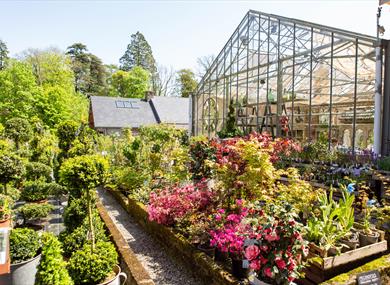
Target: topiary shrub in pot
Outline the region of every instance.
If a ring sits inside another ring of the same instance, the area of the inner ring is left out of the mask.
[[[81,285],[90,285],[102,283],[108,279],[118,261],[118,255],[114,246],[111,242],[98,241],[93,250],[89,245],[85,245],[81,250],[74,252],[69,260],[68,269],[70,275],[75,283]]]
[[[48,190],[48,183],[40,181],[30,181],[25,184],[25,185],[21,194],[21,199],[26,201],[29,202],[37,202],[42,201],[47,199],[49,195]]]
[[[74,252],[82,248],[86,244],[91,244],[91,241],[89,239],[89,222],[88,217],[85,217],[83,223],[72,232],[65,231],[60,234],[60,239],[63,245],[64,253],[65,257],[70,257]],[[97,213],[94,213],[93,216],[94,232],[96,240],[107,241],[108,239],[106,235],[103,222],[100,218]]]
[[[24,225],[25,224],[35,224],[40,223],[48,216],[50,212],[54,210],[54,206],[50,204],[43,204],[29,203],[24,205],[17,209],[18,213],[22,216]]]
[[[29,162],[26,166],[26,179],[30,181],[41,180],[45,182],[51,182],[52,180],[52,168],[49,166],[43,163],[37,162]]]
[[[51,233],[44,233],[42,237],[42,244],[43,242],[41,259],[37,270],[35,285],[72,285],[74,284],[66,268],[67,263],[63,260],[61,244],[57,238]]]
[[[39,252],[41,248],[41,242],[39,234],[35,231],[31,229],[25,228],[18,228],[12,230],[10,234],[10,247],[11,269],[11,277],[13,285],[34,285],[35,280],[35,276],[39,262],[40,257]]]
[[[65,207],[63,215],[64,224],[68,232],[72,232],[82,224],[87,214],[87,201],[84,199],[81,198],[77,199],[73,199],[69,201],[68,200],[68,205]]]

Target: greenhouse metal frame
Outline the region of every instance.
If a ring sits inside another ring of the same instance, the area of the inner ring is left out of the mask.
[[[251,10],[245,16],[224,47],[201,80],[193,97],[192,132],[196,135],[214,136],[225,127],[228,115],[233,110],[237,125],[245,132],[255,131],[267,132],[276,137],[286,136],[305,141],[322,138],[328,141],[330,148],[332,144],[355,150],[367,148],[373,141],[376,49],[378,43],[377,38],[330,27]]]

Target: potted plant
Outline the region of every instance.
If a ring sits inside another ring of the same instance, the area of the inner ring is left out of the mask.
[[[13,285],[34,285],[35,281],[35,277],[40,259],[41,242],[39,234],[35,231],[31,229],[25,228],[16,228],[11,231],[10,236],[10,247],[11,269],[11,279]]]
[[[50,204],[43,204],[27,203],[17,209],[18,213],[22,216],[24,225],[25,224],[37,225],[41,225],[44,223],[44,219],[48,216],[50,212],[54,210],[54,206]]]
[[[92,251],[91,245],[86,245],[81,249],[72,254],[71,258],[69,259],[68,268],[69,273],[75,283],[79,285],[88,284],[120,285],[120,276],[125,277],[125,274],[120,272],[117,262],[118,255],[114,246],[111,242],[98,241]]]
[[[13,201],[12,200],[9,196],[2,194],[0,194],[0,223],[2,223],[8,221],[11,217],[11,205]]]
[[[26,201],[27,202],[37,202],[42,203],[46,202],[49,195],[48,190],[48,183],[41,181],[37,180],[39,181],[30,181],[25,184],[21,194],[21,199]]]
[[[362,228],[359,232],[359,242],[361,247],[368,245],[378,242],[379,236],[380,236],[379,232],[375,231],[375,226],[370,224],[371,213],[372,207],[368,202],[366,206],[363,210],[363,219]]]
[[[51,233],[44,233],[42,236],[42,251],[41,258],[36,275],[35,285],[46,285],[50,284],[63,285],[74,285],[73,281],[69,275],[66,267],[67,263],[63,260],[61,244],[57,238]]]

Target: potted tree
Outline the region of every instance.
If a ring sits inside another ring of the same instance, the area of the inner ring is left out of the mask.
[[[24,205],[17,209],[18,213],[22,216],[24,225],[34,225],[42,227],[45,221],[45,219],[54,208],[54,206],[50,204],[42,204],[28,203]]]
[[[3,193],[7,195],[7,184],[13,181],[16,181],[20,179],[23,175],[25,171],[25,168],[22,160],[20,157],[10,153],[1,153],[0,156],[0,181],[3,185],[3,189],[4,189]]]
[[[95,188],[103,183],[106,179],[109,166],[107,160],[101,156],[97,155],[82,155],[65,160],[60,169],[59,175],[60,181],[70,189],[72,193],[82,197],[86,201],[88,228],[87,234],[88,242],[79,250],[73,253],[69,260],[68,270],[76,284],[95,284],[101,282],[105,282],[101,284],[119,284],[120,271],[117,266],[117,254],[114,246],[110,242],[102,241],[96,241],[95,234],[95,229],[93,213],[93,204],[95,193]]]
[[[13,285],[34,285],[35,281],[35,277],[40,259],[41,240],[39,234],[35,231],[31,229],[25,228],[18,228],[12,230],[10,236],[10,247],[11,269],[11,279]]]

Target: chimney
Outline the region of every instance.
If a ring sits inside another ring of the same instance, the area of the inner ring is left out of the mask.
[[[147,91],[145,92],[145,96],[144,100],[148,102],[149,101],[154,97],[154,92],[152,91]]]

